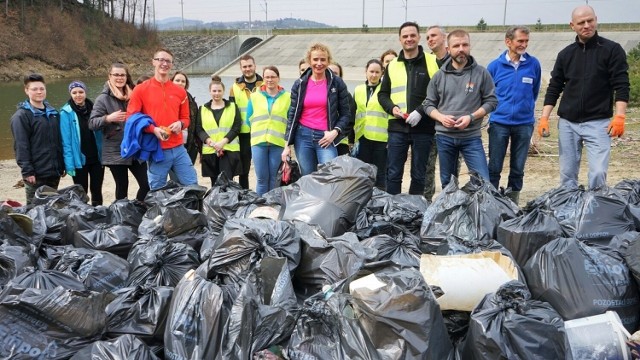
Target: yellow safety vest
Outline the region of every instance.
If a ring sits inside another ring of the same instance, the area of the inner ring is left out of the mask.
[[[234,100],[235,104],[237,105],[241,115],[242,123],[240,133],[245,134],[250,133],[250,127],[246,124],[247,106],[249,101],[249,97],[248,93],[250,93],[248,89],[244,86],[239,86],[241,85],[236,82],[232,85]],[[258,81],[254,90],[259,89],[262,82]]]
[[[407,113],[407,74],[404,62],[398,61],[397,57],[388,64],[388,68],[385,76],[390,76],[391,83],[390,98],[394,104],[400,108],[403,112]],[[436,56],[432,54],[424,53],[427,71],[431,79],[433,76],[439,69]]]
[[[202,126],[212,140],[215,142],[221,141],[229,131],[230,131],[234,121],[236,112],[236,105],[232,102],[224,108],[219,125],[215,119],[212,110],[204,106],[201,106],[200,111]],[[239,151],[240,147],[238,137],[237,137],[224,146],[224,150],[231,151]],[[202,155],[214,154],[216,150],[212,147],[204,145],[202,151]]]
[[[251,118],[249,119],[251,131],[251,145],[254,146],[263,143],[273,144],[281,147],[285,147],[285,135],[287,123],[287,114],[291,103],[290,93],[285,91],[277,97],[272,105],[271,112],[269,114],[267,97],[263,93],[259,92],[253,93],[250,97],[253,110]]]
[[[378,93],[380,88],[379,84],[367,103],[367,84],[359,84],[354,91],[354,97],[357,106],[356,113],[355,128],[354,128],[356,140],[363,136],[371,141],[387,142],[388,138],[388,115],[378,101]]]

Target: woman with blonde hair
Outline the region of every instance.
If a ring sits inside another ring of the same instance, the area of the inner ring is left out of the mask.
[[[123,63],[113,63],[109,69],[108,78],[101,93],[96,99],[89,119],[89,130],[102,130],[102,164],[109,168],[115,181],[115,200],[127,198],[129,181],[128,172],[133,174],[139,186],[136,196],[137,201],[144,201],[149,189],[147,177],[147,163],[131,159],[122,159],[120,146],[123,139],[127,106],[134,84],[128,69]]]
[[[280,159],[285,162],[291,151],[289,145],[294,144],[297,159],[300,165],[302,176],[317,170],[317,165],[329,161],[337,156],[337,145],[346,135],[346,130],[350,128],[350,109],[349,100],[350,96],[346,85],[342,79],[334,74],[328,67],[332,60],[329,48],[325,44],[316,43],[309,48],[306,57],[310,66],[293,85],[291,92],[291,105],[288,112],[287,130],[285,136],[286,143]]]

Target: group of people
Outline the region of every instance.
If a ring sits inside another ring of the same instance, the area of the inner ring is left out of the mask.
[[[163,188],[169,177],[184,186],[198,183],[194,163],[200,153],[203,175],[214,181],[223,172],[230,178],[238,176],[242,188],[249,188],[249,173],[252,162],[257,177],[256,192],[261,195],[276,187],[277,168],[292,155],[292,145],[303,176],[317,170],[317,166],[347,152],[377,167],[375,186],[395,195],[401,192],[404,167],[411,151],[410,192],[431,199],[435,191],[435,165],[438,158],[442,188],[460,173],[460,155],[469,169],[499,188],[504,159],[510,148],[509,174],[506,194],[517,203],[523,185],[524,169],[535,124],[535,105],[541,85],[541,67],[539,61],[527,52],[530,31],[525,26],[514,26],[505,33],[506,50],[484,68],[471,55],[470,33],[459,29],[447,33],[440,25],[427,28],[427,52],[420,44],[420,26],[414,22],[406,22],[399,27],[400,52],[389,50],[365,64],[365,81],[350,94],[342,77],[342,68],[334,61],[327,45],[314,43],[300,62],[300,75],[289,92],[281,86],[278,67],[266,66],[258,75],[254,58],[246,54],[239,59],[242,75],[230,86],[228,99],[223,98],[227,90],[219,77],[214,75],[209,86],[211,100],[199,107],[188,91],[188,75],[178,71],[171,76],[173,54],[162,48],[153,57],[154,75],[134,85],[126,65],[113,63],[103,90],[94,103],[86,97],[86,86],[78,80],[69,85],[70,99],[58,112],[46,102],[45,79],[35,73],[24,78],[27,97],[11,120],[17,161],[22,171],[28,204],[40,185],[55,187],[66,173],[91,193],[92,205],[102,204],[101,190],[105,166],[110,169],[116,184],[116,200],[127,197],[129,171],[138,181],[137,199],[142,201],[148,191]],[[576,40],[557,55],[537,130],[541,136],[549,135],[549,116],[561,94],[559,132],[561,186],[576,187],[583,145],[587,148],[590,189],[605,185],[611,137],[623,135],[626,106],[629,99],[629,82],[625,52],[620,45],[598,35],[595,10],[586,4],[573,10],[570,25],[577,35]],[[488,162],[480,134],[488,115],[489,153]],[[145,156],[130,156],[130,149],[146,150]],[[152,140],[135,142],[141,134]]]

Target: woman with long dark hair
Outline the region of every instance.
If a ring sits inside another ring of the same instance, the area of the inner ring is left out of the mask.
[[[149,189],[146,163],[131,159],[122,159],[120,146],[123,139],[127,106],[134,84],[128,69],[124,64],[114,62],[109,69],[108,78],[101,93],[96,99],[90,116],[89,129],[94,130],[101,130],[103,135],[102,158],[102,163],[110,169],[115,182],[115,200],[127,198],[129,181],[128,172],[133,174],[139,186],[136,196],[137,201],[144,201]]]

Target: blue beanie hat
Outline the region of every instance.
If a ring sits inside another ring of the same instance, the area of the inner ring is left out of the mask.
[[[72,82],[71,82],[68,87],[68,91],[71,92],[71,90],[78,87],[82,88],[86,93],[87,89],[87,88],[85,84],[81,81],[76,80]]]

